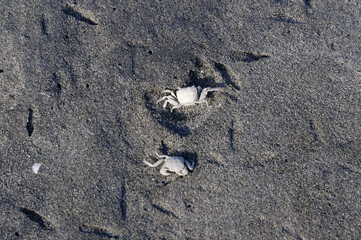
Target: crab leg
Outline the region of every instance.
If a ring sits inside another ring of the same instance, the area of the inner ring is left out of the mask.
[[[160,160],[159,160],[155,163],[153,164],[145,160],[143,160],[144,163],[151,167],[155,167],[162,163],[164,160],[162,159]]]
[[[166,107],[167,103],[169,103],[174,106],[172,108],[175,106],[178,106],[179,105],[177,101],[173,99],[168,99],[164,102],[163,107],[163,108]],[[170,96],[168,96],[172,98],[174,97]]]
[[[161,97],[160,99],[158,99],[156,103],[158,103],[164,100],[165,99],[174,98],[171,96],[165,96]]]
[[[163,105],[163,108],[165,108],[168,102],[169,103],[173,105],[178,105],[178,103],[174,98],[173,96],[165,96],[161,98],[159,99],[158,99],[156,103],[158,103],[164,100],[165,98],[166,100]]]
[[[169,90],[165,90],[161,92],[164,93],[169,93],[175,98],[177,98],[174,92],[175,91]]]
[[[206,104],[208,108],[208,103],[204,98],[203,100],[199,100],[195,102],[199,104],[205,103],[206,103]]]
[[[166,158],[169,156],[165,155],[160,155],[156,152],[158,151],[155,151],[156,156],[159,158]]]

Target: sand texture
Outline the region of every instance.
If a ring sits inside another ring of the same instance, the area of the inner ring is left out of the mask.
[[[334,0],[318,1],[313,0],[211,1],[185,0],[178,1],[156,0],[55,1],[47,0],[32,1],[2,0],[0,6],[0,239],[235,239],[360,239],[361,231],[361,6],[359,1]],[[216,87],[221,90],[207,95],[208,104],[182,107],[173,111],[157,102],[163,90],[191,86]],[[166,178],[159,173],[160,167],[151,168],[142,161],[156,162],[155,149],[160,154],[179,156],[195,164],[195,169],[183,178],[174,174]]]

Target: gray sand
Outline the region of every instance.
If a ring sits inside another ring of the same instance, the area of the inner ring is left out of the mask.
[[[300,0],[238,1],[155,1],[36,1],[4,0],[0,7],[0,239],[358,239],[361,235],[361,35],[360,31],[361,7],[357,1],[305,1]],[[199,105],[181,108],[172,112],[156,103],[164,89],[190,86],[219,87],[222,91],[210,93],[207,98],[209,106]],[[147,167],[142,160],[156,161],[155,149],[162,154],[181,156],[196,163],[194,171],[184,177],[163,177],[157,168]],[[37,175],[31,170],[34,163],[42,163]]]

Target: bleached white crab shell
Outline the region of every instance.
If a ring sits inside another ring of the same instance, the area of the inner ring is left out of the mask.
[[[178,173],[176,174],[181,175],[183,176],[188,174],[188,170],[184,162],[185,162],[184,158],[180,157],[171,156],[167,156],[167,157],[162,168],[168,171]]]
[[[194,86],[190,86],[192,87],[181,88],[176,91],[176,93],[177,99],[180,104],[185,106],[189,105],[193,105],[198,99],[198,91],[196,87]]]

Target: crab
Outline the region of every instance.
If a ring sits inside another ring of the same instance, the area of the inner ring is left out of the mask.
[[[151,167],[155,167],[159,165],[164,161],[164,163],[160,170],[160,173],[165,176],[168,176],[172,174],[169,172],[174,172],[178,175],[180,176],[184,176],[189,173],[188,169],[193,171],[194,166],[194,162],[191,164],[182,157],[173,156],[161,155],[160,155],[156,152],[155,152],[158,158],[165,158],[159,160],[155,163],[153,164],[145,160],[144,159],[144,163]]]
[[[206,103],[208,107],[208,103],[205,99],[207,95],[208,92],[217,91],[220,89],[216,88],[212,88],[208,87],[203,89],[201,87],[189,86],[191,87],[179,88],[176,90],[165,90],[161,92],[164,93],[168,93],[171,95],[164,96],[159,99],[158,98],[157,104],[158,103],[165,100],[163,107],[166,107],[168,103],[172,105],[171,110],[172,111],[183,106],[188,106],[197,104]]]

